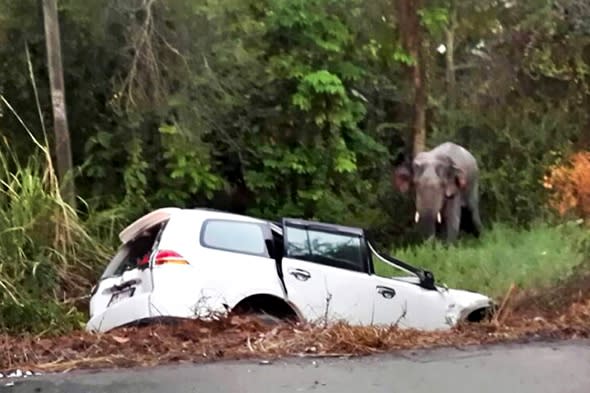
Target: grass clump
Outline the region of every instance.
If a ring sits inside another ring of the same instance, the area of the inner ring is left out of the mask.
[[[10,147],[0,148],[0,332],[34,332],[60,333],[78,327],[83,317],[80,313],[72,311],[72,307],[84,301],[95,277],[96,266],[108,256],[109,251],[98,238],[91,236],[84,222],[70,206],[61,199],[57,180],[54,175],[48,153],[44,148],[40,154],[33,156],[23,165],[10,153]]]
[[[25,333],[40,335],[48,334],[53,335],[65,334],[73,331],[82,328],[85,321],[85,315],[79,311],[76,307],[50,299],[46,300],[29,296],[24,298],[18,303],[11,300],[6,300],[0,304],[0,326],[3,333],[14,335],[19,335]]]
[[[391,255],[415,265],[432,271],[439,283],[443,282],[451,287],[481,292],[496,297],[503,295],[512,283],[523,289],[549,285],[570,275],[575,267],[583,263],[588,236],[585,229],[575,222],[558,226],[551,226],[547,224],[538,224],[527,230],[513,228],[500,224],[493,225],[479,240],[470,239],[461,241],[457,244],[448,246],[436,241],[431,241],[421,245],[391,251]],[[400,275],[399,271],[377,261],[376,269],[378,274],[385,276]]]

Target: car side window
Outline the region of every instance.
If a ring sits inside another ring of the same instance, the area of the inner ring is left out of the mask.
[[[299,228],[287,227],[286,230],[287,236],[286,255],[291,258],[300,259],[308,261],[349,270],[360,271],[365,271],[365,265],[361,245],[361,237],[313,230],[307,230]]]
[[[265,241],[265,229],[263,225],[258,223],[228,220],[216,220],[212,219],[205,222],[201,233],[201,245],[208,248],[240,253],[269,257]]]

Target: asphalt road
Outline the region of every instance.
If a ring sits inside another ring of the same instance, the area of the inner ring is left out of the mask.
[[[7,380],[0,380],[0,392],[71,393],[189,393],[243,392],[262,393],[298,392],[353,393],[361,392],[414,393],[512,392],[525,393],[586,393],[590,391],[590,341],[571,341],[569,342],[486,347],[465,350],[449,349],[429,351],[404,352],[392,355],[347,359],[289,359],[264,364],[253,361],[223,362],[200,365],[180,365],[137,370],[123,370],[61,374],[14,381],[14,386],[6,386]]]

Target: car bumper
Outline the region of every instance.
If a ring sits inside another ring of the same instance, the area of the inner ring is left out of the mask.
[[[495,303],[492,299],[484,295],[477,293],[463,290],[449,289],[448,294],[450,300],[446,315],[447,324],[452,327],[465,320],[472,312],[483,309],[493,310]]]
[[[150,293],[139,294],[107,308],[101,312],[95,313],[86,325],[86,330],[94,332],[105,332],[114,328],[126,325],[132,322],[140,320],[149,317]]]
[[[105,332],[115,328],[151,319],[166,318],[198,318],[206,319],[226,313],[225,301],[218,296],[211,295],[204,297],[186,296],[182,297],[177,293],[151,292],[134,296],[95,314],[86,324],[86,330],[93,332]]]

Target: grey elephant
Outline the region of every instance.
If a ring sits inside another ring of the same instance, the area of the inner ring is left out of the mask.
[[[475,158],[466,148],[450,142],[445,142],[431,150],[417,154],[411,163],[402,164],[395,169],[393,178],[395,186],[402,192],[406,193],[411,189],[415,191],[415,204],[416,208],[415,221],[421,233],[428,238],[438,235],[448,242],[453,242],[458,238],[460,228],[479,237],[482,231],[482,227],[479,209],[479,168]]]

